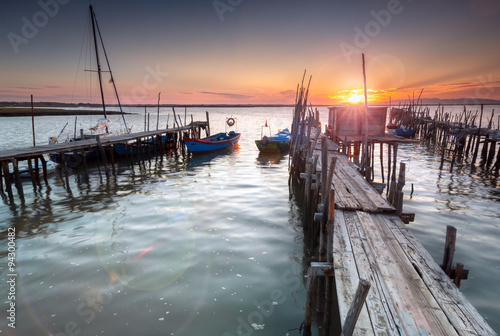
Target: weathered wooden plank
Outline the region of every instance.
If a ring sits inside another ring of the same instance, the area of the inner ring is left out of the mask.
[[[377,257],[377,266],[384,275],[384,280],[389,291],[394,304],[395,309],[394,313],[398,314],[406,334],[443,335],[457,335],[456,331],[451,326],[433,298],[425,294],[427,289],[416,270],[402,251],[400,246],[396,239],[392,236],[387,236],[381,228],[384,227],[378,223],[376,215],[372,215],[361,212],[357,212],[360,223],[367,236],[367,242],[373,252]]]
[[[355,291],[359,282],[359,277],[356,266],[356,262],[353,254],[344,219],[343,211],[335,211],[334,238],[334,251],[333,255],[335,282],[337,291],[338,305],[342,325],[346,319],[351,304],[354,299]],[[374,335],[370,319],[366,305],[360,313],[354,334],[357,335]]]
[[[353,255],[355,256],[356,267],[360,277],[369,281],[372,285],[371,289],[366,301],[374,332],[379,335],[398,335],[398,330],[403,330],[398,317],[393,313],[394,309],[392,301],[382,275],[377,267],[376,257],[371,251],[370,247],[366,243],[367,239],[359,224],[359,220],[355,212],[345,212],[344,217],[352,248]]]
[[[433,296],[448,319],[457,331],[459,335],[497,335],[486,322],[484,319],[452,282],[428,252],[414,236],[409,229],[402,224],[397,216],[390,215],[381,216],[394,235],[403,250],[414,267],[418,272],[429,291]]]

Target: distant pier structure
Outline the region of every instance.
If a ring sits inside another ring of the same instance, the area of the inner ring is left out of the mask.
[[[467,165],[474,169],[479,167],[497,177],[500,169],[500,125],[500,115],[497,114],[495,120],[495,110],[491,108],[491,113],[485,111],[486,107],[481,103],[479,110],[471,110],[465,105],[462,112],[453,114],[445,110],[445,106],[439,106],[432,112],[430,107],[425,107],[418,104],[411,103],[390,109],[390,120],[395,124],[414,129],[416,137],[425,144],[436,149],[441,155],[441,169],[447,160],[451,171],[458,165]]]
[[[23,174],[28,174],[34,189],[41,188],[43,182],[48,186],[48,168],[45,156],[56,152],[61,161],[59,165],[67,178],[69,169],[88,171],[87,152],[95,152],[98,169],[104,168],[105,174],[115,170],[115,162],[118,158],[118,154],[115,150],[115,145],[121,144],[126,150],[122,155],[131,160],[144,160],[149,158],[153,155],[162,155],[168,153],[176,153],[180,151],[184,154],[186,150],[182,139],[183,135],[193,138],[200,138],[203,129],[207,136],[210,132],[209,115],[207,111],[207,121],[193,121],[189,124],[183,125],[176,120],[178,127],[118,135],[108,136],[95,136],[89,139],[82,134],[78,141],[73,141],[0,151],[0,196],[7,202],[13,205],[15,198],[15,190],[21,202],[25,202],[24,190],[21,178],[21,164],[27,172]],[[25,166],[23,162],[28,162]]]
[[[415,215],[403,213],[403,188],[405,181],[405,163],[397,164],[398,143],[412,141],[385,134],[387,108],[334,107],[330,109],[326,132],[322,133],[317,111],[313,111],[307,104],[308,88],[302,83],[298,87],[292,130],[292,144],[289,167],[291,188],[300,200],[304,221],[304,240],[313,260],[306,266],[307,294],[304,320],[300,327],[304,335],[311,335],[312,321],[316,319],[323,335],[497,335],[484,319],[459,290],[460,281],[467,278],[468,270],[460,263],[453,264],[456,230],[448,226],[443,262],[439,266],[406,226]],[[375,176],[374,166],[379,162],[380,166],[381,182],[374,182]],[[375,150],[378,145],[380,158],[375,158]]]

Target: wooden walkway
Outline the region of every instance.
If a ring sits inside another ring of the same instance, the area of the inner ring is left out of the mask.
[[[343,328],[350,307],[361,279],[367,280],[371,286],[354,330],[354,335],[497,335],[464,296],[397,215],[395,209],[357,172],[357,168],[343,155],[333,150],[335,144],[323,136],[320,141],[328,141],[328,163],[335,156],[337,160],[331,186],[335,192],[335,210],[333,216],[333,245],[332,260],[341,321]],[[321,157],[321,153],[317,148],[313,154]],[[319,159],[318,170],[322,166]]]
[[[96,139],[88,139],[78,141],[61,143],[16,149],[0,151],[0,161],[22,160],[28,157],[34,157],[55,152],[70,152],[89,149],[98,149],[98,143]],[[151,137],[169,133],[176,133],[193,129],[192,125],[187,125],[187,126],[151,131],[112,136],[108,137],[101,137],[100,141],[103,146],[112,145],[116,143],[121,143],[138,139]],[[208,122],[195,122],[194,127],[205,127]]]

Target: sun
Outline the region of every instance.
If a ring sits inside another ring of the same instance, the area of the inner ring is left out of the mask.
[[[349,96],[348,96],[346,100],[350,103],[357,104],[355,103],[359,103],[363,100],[364,96],[364,95],[352,92],[351,92]]]

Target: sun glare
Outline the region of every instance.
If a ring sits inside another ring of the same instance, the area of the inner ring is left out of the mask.
[[[347,101],[350,103],[359,103],[363,100],[364,96],[361,94],[353,93],[349,93],[351,94],[347,97]]]

